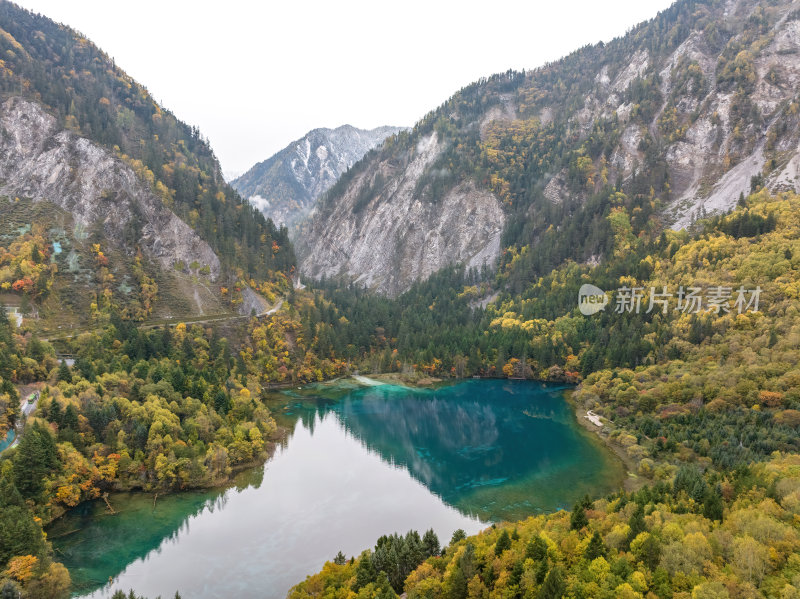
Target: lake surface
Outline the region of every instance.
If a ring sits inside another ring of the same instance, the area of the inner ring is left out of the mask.
[[[149,597],[171,597],[176,590],[193,599],[227,596],[282,599],[288,589],[342,550],[348,557],[374,545],[380,534],[433,528],[445,544],[457,527],[474,534],[492,521],[519,519],[540,512],[568,508],[583,494],[601,495],[620,487],[623,475],[622,465],[579,426],[563,396],[564,387],[520,381],[472,380],[430,391],[390,385],[362,387],[349,380],[280,394],[272,407],[279,422],[293,432],[265,466],[239,475],[236,485],[226,490],[180,493],[159,498],[154,510],[152,496],[120,493],[111,498],[119,514],[109,515],[101,502],[84,503],[47,530],[59,558],[71,571],[78,595],[107,598],[115,589],[133,589]]]

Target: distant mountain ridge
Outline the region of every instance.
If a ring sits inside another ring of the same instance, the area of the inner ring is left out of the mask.
[[[402,127],[384,126],[369,130],[359,129],[350,125],[344,125],[334,129],[324,128],[314,129],[271,157],[255,165],[245,173],[232,181],[231,185],[265,215],[279,225],[285,225],[291,229],[311,211],[318,197],[332,186],[347,169],[390,136],[402,131]]]

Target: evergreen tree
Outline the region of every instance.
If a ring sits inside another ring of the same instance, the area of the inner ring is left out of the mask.
[[[4,567],[10,558],[20,555],[45,555],[46,547],[42,534],[41,528],[36,522],[27,506],[14,504],[0,508],[0,567]]]
[[[375,581],[377,577],[377,572],[376,572],[372,562],[372,554],[368,551],[363,551],[357,564],[355,574],[355,579],[352,586],[352,590],[356,592]]]
[[[528,544],[526,548],[526,552],[525,556],[536,561],[544,560],[547,555],[547,544],[540,536],[536,535]]]
[[[218,389],[215,393],[214,398],[214,408],[217,413],[223,415],[227,414],[230,409],[232,405],[231,399],[229,395],[222,389]]]
[[[656,571],[657,566],[660,562],[661,556],[661,544],[657,538],[649,534],[636,549],[635,558],[642,562],[646,567],[652,571]]]
[[[12,506],[24,507],[25,503],[22,497],[14,483],[9,476],[0,476],[0,509],[3,509]]]
[[[546,577],[549,571],[548,559],[543,559],[539,564],[535,574],[536,584],[542,584]]]
[[[560,567],[556,565],[549,571],[540,590],[536,596],[539,599],[560,599],[566,591],[566,585]]]
[[[46,411],[46,416],[49,421],[58,425],[61,426],[63,417],[62,414],[60,404],[55,398],[51,398],[51,399]]]
[[[468,543],[450,575],[449,584],[450,591],[448,599],[466,599],[469,580],[475,575],[476,571],[474,548],[471,543]]]
[[[456,544],[462,540],[466,539],[466,532],[462,529],[457,529],[453,534],[451,538],[450,544],[451,546]]]
[[[441,550],[441,549],[438,537],[432,528],[426,531],[422,539],[423,550],[426,558],[439,555]]]
[[[703,502],[703,516],[711,520],[715,520],[722,521],[724,513],[724,506],[721,493],[722,493],[721,489],[718,485],[716,488],[707,492]]]
[[[72,383],[72,373],[70,368],[67,364],[65,360],[62,359],[59,368],[57,379],[59,382],[64,381],[62,382]]]
[[[375,594],[373,595],[373,599],[397,599],[397,595],[394,591],[385,572],[381,571],[379,574],[375,583]]]
[[[574,507],[570,517],[570,528],[573,530],[580,530],[587,526],[589,522],[584,509],[583,504],[579,502]]]
[[[636,508],[628,521],[629,528],[630,528],[627,540],[628,545],[642,532],[647,530],[646,524],[644,520],[644,508],[641,504],[637,503]]]
[[[10,380],[0,379],[0,394],[7,394],[9,398],[6,415],[9,423],[12,427],[16,426],[21,415],[20,397],[16,388]],[[2,358],[1,353],[0,358]]]
[[[599,557],[605,557],[607,554],[607,549],[600,534],[596,531],[595,531],[585,551],[585,557],[589,560],[593,560]]]
[[[11,581],[6,581],[0,588],[0,599],[19,599],[22,595],[21,590],[15,582]]]
[[[55,441],[48,429],[36,421],[22,436],[13,460],[14,483],[22,496],[26,498],[38,497],[44,488],[44,478],[58,466],[58,459]]]
[[[71,431],[77,432],[79,428],[79,424],[78,413],[76,409],[73,404],[68,404],[63,414],[62,423],[62,427]]]
[[[511,539],[509,533],[504,529],[500,535],[495,545],[495,555],[499,556],[506,550],[511,549]]]

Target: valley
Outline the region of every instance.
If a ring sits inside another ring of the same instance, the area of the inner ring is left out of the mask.
[[[210,141],[172,112],[82,33],[6,0],[0,0],[0,440],[0,597],[34,599],[262,596],[271,599],[727,599],[800,597],[800,111],[800,2],[789,0],[680,0],[613,40],[591,44],[537,68],[490,73],[456,91],[410,127],[307,128],[284,148],[228,184]],[[324,114],[344,90],[326,91],[296,103]],[[316,71],[298,68],[295,83]]]

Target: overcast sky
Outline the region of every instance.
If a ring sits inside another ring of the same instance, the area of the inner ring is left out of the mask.
[[[279,2],[228,0],[222,2],[147,0],[126,3],[106,0],[17,0],[21,5],[77,29],[115,58],[117,64],[150,90],[153,96],[182,120],[196,126],[209,138],[226,174],[241,173],[316,127],[335,127],[346,123],[363,128],[385,125],[411,125],[467,83],[499,71],[529,69],[558,58],[585,44],[611,40],[670,5],[672,0],[537,0],[517,1],[497,0],[476,4],[465,1],[406,0],[401,2],[373,0],[321,1],[283,0]]]

